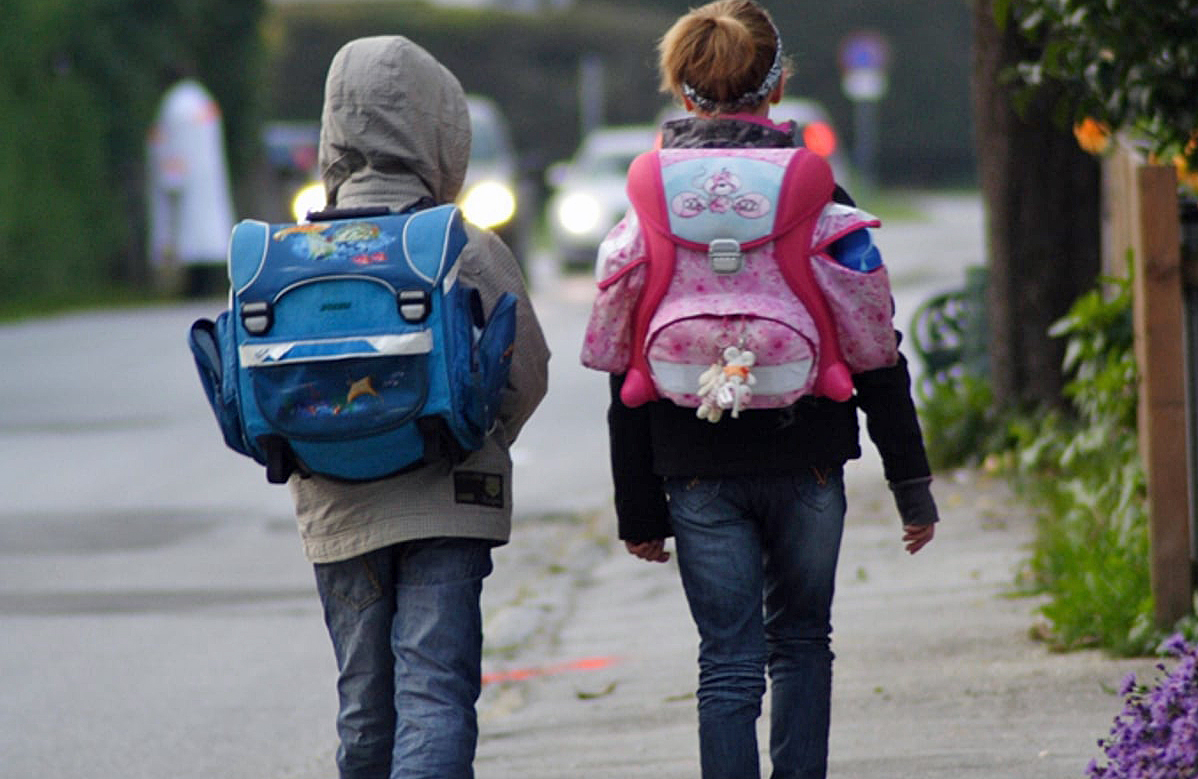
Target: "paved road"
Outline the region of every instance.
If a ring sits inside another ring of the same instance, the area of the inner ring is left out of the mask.
[[[183,334],[194,317],[214,314],[218,303],[69,316],[0,328],[0,599],[0,779],[163,779],[315,779],[332,775],[334,674],[307,563],[302,559],[285,490],[266,484],[258,468],[223,448],[194,376]],[[496,552],[496,571],[485,589],[488,682],[481,703],[479,778],[695,776],[693,637],[673,567],[632,561],[612,540],[604,413],[605,380],[577,366],[577,348],[592,289],[584,278],[559,279],[543,261],[536,268],[538,308],[555,352],[550,395],[516,447],[518,515],[513,543]],[[995,484],[979,484],[973,474],[941,476],[935,488],[947,519],[934,546],[913,560],[899,553],[897,525],[871,454],[851,474],[850,514],[836,614],[837,667],[832,766],[834,777],[1077,777],[1117,707],[1102,685],[1115,686],[1130,664],[1091,654],[1056,656],[1024,638],[1034,603],[1002,597],[1031,529],[1027,515]],[[893,275],[900,323],[928,293],[961,283],[964,265],[980,261],[980,212],[975,198],[919,198],[926,220],[889,225],[878,238]]]

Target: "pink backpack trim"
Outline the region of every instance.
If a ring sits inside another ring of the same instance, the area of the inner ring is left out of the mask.
[[[628,263],[613,273],[609,277],[599,280],[597,284],[598,289],[602,291],[615,284],[627,274],[644,264],[648,258],[634,261]]]

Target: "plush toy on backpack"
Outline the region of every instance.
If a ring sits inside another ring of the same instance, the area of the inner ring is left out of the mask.
[[[713,422],[718,422],[724,411],[731,410],[731,416],[736,419],[751,397],[751,386],[757,382],[751,371],[757,357],[750,351],[730,346],[724,349],[721,362],[713,363],[699,378],[699,395],[701,402],[696,412],[697,417]]]

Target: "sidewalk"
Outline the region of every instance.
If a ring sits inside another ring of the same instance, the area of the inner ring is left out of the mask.
[[[836,779],[994,779],[1062,779],[1080,777],[1122,705],[1113,691],[1128,671],[1151,675],[1154,660],[1116,660],[1096,652],[1056,654],[1028,638],[1037,601],[1009,596],[1012,580],[1033,530],[1032,521],[1001,482],[970,471],[939,475],[933,487],[943,517],[934,543],[914,558],[901,551],[898,520],[877,462],[867,458],[848,469],[849,511],[834,608],[834,696],[829,777]],[[652,565],[630,558],[613,539],[614,519],[604,512],[588,518],[519,524],[512,544],[496,553],[496,579],[509,566],[541,566],[539,580],[525,578],[518,593],[488,610],[488,678],[480,706],[482,734],[476,767],[478,779],[583,777],[609,779],[698,777],[695,699],[697,637],[686,610],[674,564]]]

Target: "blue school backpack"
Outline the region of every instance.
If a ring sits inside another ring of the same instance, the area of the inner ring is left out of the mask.
[[[385,209],[334,210],[312,215],[309,223],[272,225],[248,219],[234,227],[229,247],[230,307],[214,320],[199,319],[191,327],[189,340],[202,384],[228,446],[265,466],[270,483],[284,483],[294,471],[353,481],[378,479],[439,459],[458,461],[482,445],[494,422],[509,374],[515,331],[516,297],[506,292],[485,318],[480,293],[460,282],[459,255],[467,239],[459,210],[451,204],[397,214]]]

